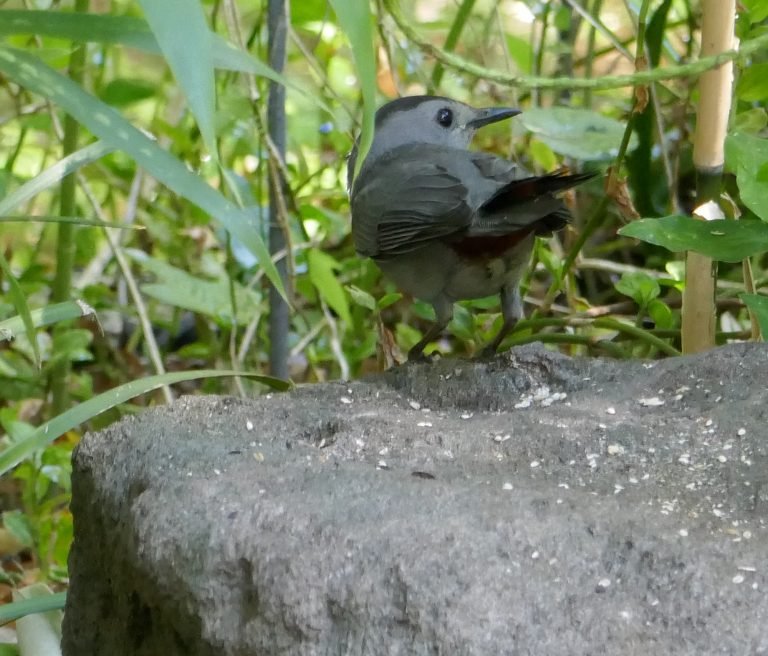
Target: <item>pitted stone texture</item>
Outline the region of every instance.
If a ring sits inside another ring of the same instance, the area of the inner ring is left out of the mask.
[[[693,357],[643,363],[565,358],[531,345],[482,363],[453,360],[407,366],[365,381],[310,386],[253,400],[194,396],[122,421],[100,433],[86,436],[76,452],[73,472],[75,535],[63,645],[67,655],[407,655],[768,654],[768,347],[743,343]]]

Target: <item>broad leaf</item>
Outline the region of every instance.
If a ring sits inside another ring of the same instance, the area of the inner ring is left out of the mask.
[[[340,266],[334,258],[318,249],[312,248],[307,253],[310,280],[320,295],[348,326],[352,325],[348,302],[342,286],[336,277],[334,270]]]
[[[623,274],[621,278],[615,285],[616,290],[620,293],[630,297],[643,309],[654,299],[660,294],[660,286],[656,279],[642,272],[630,272]]]
[[[691,250],[701,253],[715,260],[730,262],[737,262],[768,250],[768,224],[755,220],[720,220],[706,221],[684,216],[673,215],[657,219],[653,218],[636,220],[618,231],[620,235],[634,238],[666,248],[671,251],[676,252]]]
[[[754,314],[757,319],[763,341],[768,341],[768,297],[763,295],[745,293],[740,295],[740,298]]]
[[[560,154],[582,160],[606,160],[616,156],[625,131],[625,125],[591,110],[561,107],[527,109],[517,120],[537,138],[545,143],[554,151]],[[630,149],[634,148],[635,140],[631,139]]]
[[[229,283],[224,277],[214,281],[201,279],[158,259],[153,258],[140,251],[127,249],[127,254],[144,268],[154,274],[157,278],[156,282],[141,285],[141,290],[149,296],[167,304],[209,316],[225,325],[232,325],[232,308]],[[244,325],[263,312],[261,299],[258,293],[234,282],[235,298],[237,306],[237,325]]]
[[[726,162],[730,170],[736,172],[738,185],[742,202],[760,218],[768,222],[768,139],[761,138],[744,134],[734,134],[728,136],[726,140]]]

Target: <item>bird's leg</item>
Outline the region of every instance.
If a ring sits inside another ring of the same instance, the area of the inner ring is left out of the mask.
[[[495,354],[504,339],[514,328],[517,322],[524,317],[522,299],[517,284],[513,285],[505,285],[500,292],[503,321],[503,323],[498,333],[483,349],[480,353],[481,357],[489,357]]]
[[[424,359],[423,350],[429,343],[439,336],[453,317],[453,303],[447,299],[439,298],[432,303],[436,316],[434,324],[429,328],[420,341],[409,350],[408,355],[408,361],[415,361]]]

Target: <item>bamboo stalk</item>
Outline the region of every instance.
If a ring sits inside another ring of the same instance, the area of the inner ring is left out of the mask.
[[[720,193],[724,160],[724,147],[731,104],[733,75],[733,62],[728,62],[701,75],[699,86],[700,98],[694,139],[693,158],[697,176],[697,204],[699,208],[710,202],[717,203]],[[683,295],[682,318],[682,353],[693,353],[707,350],[715,346],[715,298],[716,262],[698,253],[688,252],[686,256],[686,285]],[[702,16],[701,57],[707,57],[731,50],[734,46],[735,0],[702,0]],[[719,211],[698,212],[694,215],[703,219],[705,214],[715,214],[709,218],[719,218]]]

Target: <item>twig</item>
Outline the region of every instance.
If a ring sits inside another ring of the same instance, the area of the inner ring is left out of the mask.
[[[535,88],[562,89],[584,89],[603,90],[697,76],[734,60],[743,59],[768,46],[768,33],[763,34],[743,44],[739,50],[730,50],[711,56],[703,57],[691,63],[635,72],[631,74],[601,77],[592,79],[565,77],[554,78],[518,75],[482,66],[469,61],[453,53],[448,53],[422,38],[402,12],[396,0],[383,0],[385,6],[404,35],[422,50],[447,66],[466,73],[501,85],[529,89]]]

